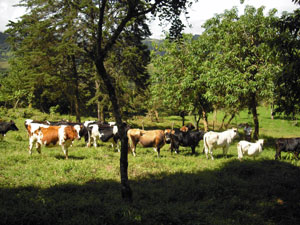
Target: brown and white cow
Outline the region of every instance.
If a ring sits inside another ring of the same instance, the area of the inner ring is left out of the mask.
[[[153,147],[156,152],[158,157],[160,156],[160,149],[164,146],[165,142],[165,138],[164,131],[162,130],[147,130],[149,131],[138,129],[129,129],[127,133],[128,138],[129,142],[129,146],[131,150],[133,155],[136,156],[136,146],[139,142],[143,147]]]
[[[36,144],[36,148],[39,153],[41,153],[41,146],[43,145],[48,147],[52,146],[59,145],[62,147],[62,151],[64,152],[66,159],[68,159],[68,148],[72,143],[75,139],[79,139],[79,137],[78,133],[74,127],[72,126],[63,125],[59,126],[40,127],[29,135],[29,152],[30,156],[32,153],[32,149],[34,144]],[[27,129],[31,130],[31,124],[29,124]]]

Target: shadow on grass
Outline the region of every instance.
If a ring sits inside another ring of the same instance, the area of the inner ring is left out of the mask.
[[[75,160],[83,160],[87,158],[88,157],[79,156],[81,157],[70,155],[69,154],[68,159]],[[59,154],[55,155],[55,158],[59,160],[66,160],[65,156],[63,155],[57,155]]]
[[[1,219],[0,224],[89,224],[283,224],[299,224],[300,220],[300,169],[288,163],[279,161],[265,160],[258,161],[250,160],[239,161],[234,160],[225,164],[217,170],[208,170],[191,173],[180,173],[168,174],[164,172],[157,174],[147,174],[143,178],[129,181],[133,192],[134,198],[132,203],[122,202],[120,191],[120,184],[112,180],[91,180],[82,185],[74,184],[57,185],[50,188],[44,189],[33,187],[1,188],[0,215]]]

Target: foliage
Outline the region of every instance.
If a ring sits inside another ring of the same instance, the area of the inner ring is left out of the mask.
[[[270,39],[274,38],[278,32],[272,25],[278,19],[275,16],[276,10],[271,10],[267,16],[263,15],[264,8],[255,9],[254,7],[246,6],[244,15],[238,16],[238,9],[227,10],[222,14],[216,16],[206,22],[204,26],[205,30],[203,34],[196,40],[191,37],[185,37],[179,42],[171,42],[165,41],[160,50],[166,53],[162,56],[153,54],[153,62],[156,70],[153,76],[153,90],[154,102],[160,101],[166,105],[172,106],[172,110],[185,110],[189,112],[195,111],[204,112],[202,111],[210,112],[212,108],[219,109],[223,109],[234,116],[242,109],[249,108],[253,116],[255,127],[255,135],[257,138],[259,127],[256,110],[257,107],[261,101],[268,101],[273,99],[275,75],[280,71],[275,52],[268,44]]]
[[[300,67],[300,42],[299,38],[300,20],[300,9],[296,9],[293,13],[284,14],[279,21],[275,24],[280,30],[280,34],[272,43],[276,48],[280,57],[280,61],[283,67],[283,71],[276,77],[275,104],[275,111],[278,113],[284,113],[289,116],[295,117],[299,113],[300,107],[300,77],[299,73]]]

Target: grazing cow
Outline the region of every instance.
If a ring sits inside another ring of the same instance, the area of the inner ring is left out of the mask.
[[[262,139],[260,139],[254,143],[249,142],[244,140],[240,141],[237,145],[238,155],[238,159],[240,160],[242,159],[244,155],[253,156],[254,158],[260,154],[262,152],[263,148],[264,140]]]
[[[233,140],[234,138],[238,136],[237,128],[233,128],[222,132],[214,132],[212,131],[205,133],[203,138],[204,142],[204,149],[206,156],[207,160],[208,158],[208,154],[209,152],[212,160],[214,159],[212,153],[212,151],[214,148],[221,147],[223,148],[223,155],[226,157],[229,146]]]
[[[57,145],[57,144],[61,146],[65,156],[67,160],[68,158],[68,148],[72,143],[74,140],[79,138],[78,134],[76,130],[73,126],[72,126],[63,125],[59,126],[39,127],[38,129],[31,133],[31,135],[29,139],[29,152],[30,156],[32,153],[32,149],[34,144],[36,144],[36,148],[39,153],[41,153],[41,146],[44,145],[48,147]],[[31,127],[31,124],[29,124],[28,127]]]
[[[97,147],[97,141],[100,140],[104,142],[111,141],[113,149],[115,150],[118,149],[118,152],[120,152],[119,145],[119,140],[120,138],[118,132],[118,127],[116,126],[112,126],[108,124],[96,123],[90,123],[92,124],[88,124],[87,131],[88,129],[88,140],[87,147],[90,147],[93,143],[94,147]]]
[[[0,122],[0,140],[2,140],[4,136],[5,136],[7,132],[11,130],[12,131],[17,131],[19,130],[14,122],[12,120],[9,122]]]
[[[70,122],[62,120],[63,121],[47,121],[48,124],[52,126],[58,126],[62,125],[73,126],[76,130],[78,134],[79,138],[79,140],[80,140],[82,136],[86,136],[86,135],[88,132],[86,127],[81,123],[74,122]]]
[[[175,149],[175,153],[178,153],[179,151],[179,146],[190,147],[191,147],[192,151],[192,154],[195,154],[195,149],[197,145],[198,147],[199,142],[203,139],[204,131],[182,131],[182,129],[178,130],[171,130],[167,129],[166,131],[165,129],[165,138],[167,143],[171,143],[171,151],[172,153],[174,148]]]
[[[281,159],[281,151],[287,152],[291,152],[294,153],[295,158],[298,159],[299,159],[298,157],[300,150],[300,138],[279,138],[275,141],[276,147],[276,152],[275,159],[277,160],[278,158]]]
[[[127,133],[127,135],[129,142],[129,146],[131,150],[133,155],[136,156],[136,146],[139,142],[143,147],[153,147],[156,152],[158,157],[160,156],[160,149],[164,146],[165,142],[165,138],[164,131],[162,130],[148,130],[148,131],[137,129],[129,129]]]

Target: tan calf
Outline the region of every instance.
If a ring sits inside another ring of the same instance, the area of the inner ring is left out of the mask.
[[[129,142],[129,146],[131,150],[133,155],[136,156],[136,146],[139,142],[143,147],[153,147],[156,152],[158,157],[160,156],[160,148],[164,147],[165,142],[165,138],[164,131],[162,130],[151,130],[147,131],[138,129],[129,129],[127,133],[128,138]]]

